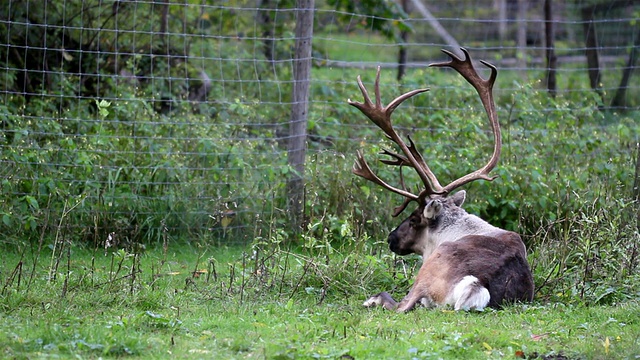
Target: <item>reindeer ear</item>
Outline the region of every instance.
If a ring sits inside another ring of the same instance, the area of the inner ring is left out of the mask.
[[[450,198],[454,203],[456,206],[461,207],[464,202],[466,198],[466,191],[464,190],[460,190],[450,197]]]

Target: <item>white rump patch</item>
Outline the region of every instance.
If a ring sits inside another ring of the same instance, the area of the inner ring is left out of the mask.
[[[476,310],[481,311],[489,304],[490,296],[488,289],[481,285],[475,276],[467,275],[457,283],[447,298],[447,304],[453,305],[455,310]]]

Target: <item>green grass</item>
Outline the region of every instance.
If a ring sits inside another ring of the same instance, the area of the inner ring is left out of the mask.
[[[379,309],[365,309],[360,305],[368,293],[381,290],[374,280],[363,284],[347,276],[361,277],[357,268],[342,274],[333,270],[348,262],[351,256],[333,252],[330,261],[320,254],[316,258],[283,251],[263,254],[261,264],[277,258],[272,269],[261,267],[251,249],[183,245],[166,248],[149,249],[139,256],[122,251],[108,254],[79,248],[65,249],[59,257],[43,251],[32,274],[34,258],[30,253],[21,260],[17,251],[5,251],[1,272],[2,290],[0,301],[0,349],[4,358],[35,358],[68,357],[91,358],[107,357],[200,359],[205,358],[266,358],[271,359],[326,358],[330,359],[495,358],[513,359],[521,355],[531,358],[560,355],[570,358],[637,358],[640,353],[640,303],[631,301],[605,306],[568,305],[538,302],[527,305],[516,305],[500,311],[470,312],[418,309],[407,314],[398,314]],[[58,261],[55,280],[47,276]],[[324,280],[324,286],[313,286],[318,277]],[[356,268],[365,262],[355,261]]]
[[[397,62],[398,46],[389,40],[374,34],[363,34],[357,33],[343,33],[317,34],[314,38],[314,46],[319,55],[326,59],[337,61],[366,62]]]

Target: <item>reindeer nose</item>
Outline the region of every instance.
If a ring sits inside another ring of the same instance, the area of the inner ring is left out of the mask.
[[[395,253],[400,254],[399,243],[399,238],[396,229],[389,234],[387,241],[389,246],[390,250]]]
[[[394,243],[395,243],[398,241],[397,230],[398,229],[394,230],[388,235],[387,241],[389,244]]]
[[[398,237],[396,233],[396,230],[393,230],[388,236],[387,241],[390,247],[393,245],[391,244],[397,244],[398,240]]]

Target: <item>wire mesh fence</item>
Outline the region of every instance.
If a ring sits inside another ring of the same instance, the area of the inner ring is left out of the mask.
[[[100,243],[110,234],[126,241],[157,241],[164,238],[211,238],[221,242],[238,243],[290,229],[286,182],[294,171],[287,159],[294,83],[296,3],[290,0],[228,1],[3,1],[0,13],[0,82],[2,135],[0,139],[2,232],[9,238],[34,239],[55,235]],[[357,74],[370,86],[377,66],[383,67],[382,91],[389,99],[410,87],[432,86],[445,100],[413,102],[417,118],[400,117],[399,126],[408,130],[434,132],[431,114],[467,114],[476,100],[463,81],[441,81],[426,64],[443,59],[440,48],[458,52],[457,45],[468,48],[474,58],[494,63],[501,70],[495,92],[508,143],[514,137],[528,138],[535,133],[546,139],[545,147],[561,149],[565,139],[553,136],[553,129],[508,124],[543,122],[551,115],[575,119],[574,126],[607,132],[611,115],[627,122],[640,103],[636,60],[639,41],[640,5],[633,1],[518,1],[496,0],[456,1],[343,2],[315,1],[311,81],[306,131],[305,214],[340,214],[357,209],[364,222],[373,215],[365,204],[353,205],[352,191],[364,191],[349,172],[354,152],[366,143],[378,145],[371,126],[346,105],[346,98],[359,96],[355,81]],[[588,144],[589,160],[600,158],[604,167],[615,156],[624,169],[610,181],[632,183],[637,128],[610,135],[625,143],[609,153],[599,153],[598,144]],[[531,142],[531,148],[507,152],[507,161],[535,155],[541,144]],[[564,101],[529,100],[521,107],[522,96],[545,97],[550,91]],[[598,122],[578,121],[601,111]],[[459,144],[444,147],[453,152]]]

